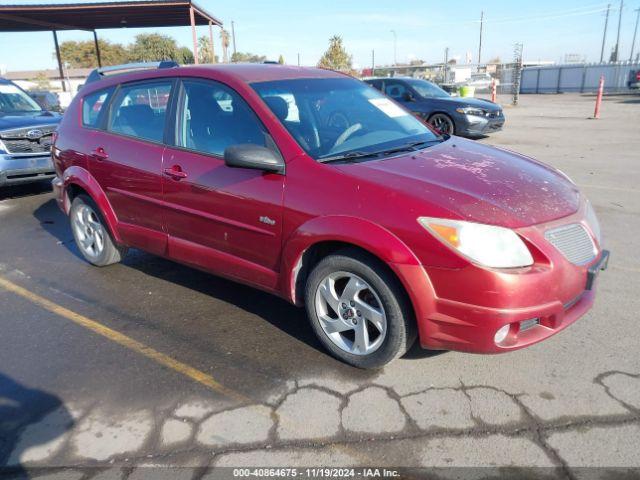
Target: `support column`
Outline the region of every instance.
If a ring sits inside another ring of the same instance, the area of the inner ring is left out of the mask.
[[[57,35],[57,33],[54,29],[52,32],[53,33],[55,48],[56,56],[58,64],[59,74],[61,81],[62,88],[63,92],[66,92],[66,85],[64,77],[63,68]]]
[[[100,51],[99,44],[96,31],[94,30],[93,32],[95,48],[98,66],[98,67],[102,67],[101,56]]]
[[[196,65],[199,64],[198,52],[197,37],[195,21],[195,15],[193,7],[190,7],[189,11],[190,15],[190,21],[192,32],[193,46],[194,62]]]
[[[210,20],[209,23],[209,35],[211,54],[211,63],[216,63],[215,58],[214,42],[213,31],[213,24]]]

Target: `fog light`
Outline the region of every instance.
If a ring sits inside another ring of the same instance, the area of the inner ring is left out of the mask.
[[[505,340],[509,332],[510,328],[510,324],[508,324],[498,329],[494,337],[495,344],[499,344]]]

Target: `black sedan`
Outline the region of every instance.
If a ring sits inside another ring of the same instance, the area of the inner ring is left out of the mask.
[[[427,121],[435,128],[443,133],[471,137],[479,137],[502,129],[505,119],[500,105],[487,100],[465,97],[453,97],[436,85],[425,80],[410,78],[377,78],[364,80]]]

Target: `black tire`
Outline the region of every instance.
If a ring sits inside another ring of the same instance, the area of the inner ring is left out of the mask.
[[[311,326],[319,340],[332,356],[355,367],[366,369],[377,369],[402,356],[410,349],[416,338],[416,325],[411,305],[401,284],[385,265],[376,258],[356,249],[344,249],[321,260],[313,269],[307,279],[305,291],[305,303]],[[348,272],[359,277],[371,286],[379,298],[386,315],[386,334],[378,349],[368,354],[352,354],[336,345],[323,329],[316,307],[315,299],[320,283],[329,275],[336,272]]]
[[[91,198],[84,194],[79,194],[73,199],[70,210],[69,215],[72,232],[77,246],[84,259],[93,265],[101,267],[120,262],[127,252],[127,248],[116,244],[99,208]],[[88,207],[95,213],[95,218],[102,228],[103,232],[103,246],[98,254],[94,255],[89,255],[81,245],[81,240],[78,232],[74,224],[74,217],[78,214],[78,210]]]
[[[432,127],[444,134],[451,135],[455,135],[456,128],[454,122],[450,116],[444,113],[435,113],[429,117],[428,122]]]

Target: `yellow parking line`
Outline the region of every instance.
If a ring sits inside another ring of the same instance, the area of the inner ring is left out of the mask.
[[[172,358],[152,348],[98,322],[68,309],[23,288],[0,276],[0,287],[21,297],[57,315],[65,318],[118,344],[150,359],[203,385],[227,397],[243,401],[249,400],[245,396],[226,387],[218,382],[211,376],[197,369]]]

